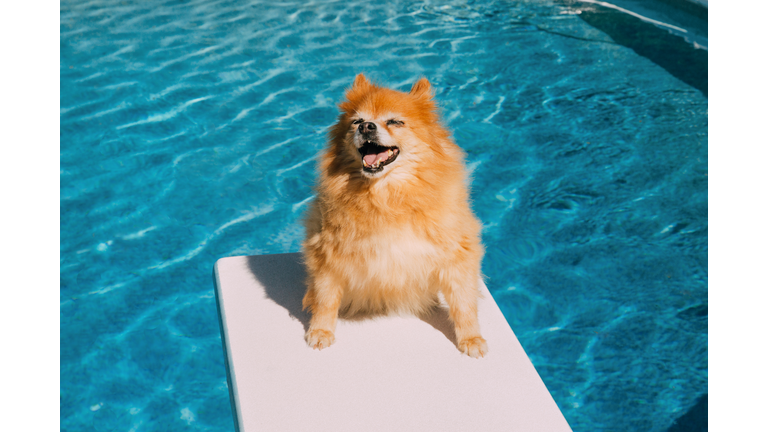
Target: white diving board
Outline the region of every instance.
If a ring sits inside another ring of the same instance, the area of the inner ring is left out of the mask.
[[[218,260],[214,270],[217,301],[227,366],[228,381],[236,428],[240,432],[275,431],[471,431],[571,432],[570,428],[484,284],[480,281],[483,297],[478,304],[481,333],[488,343],[489,351],[485,358],[475,359],[459,353],[446,309],[438,309],[430,317],[390,316],[350,321],[338,320],[335,344],[321,351],[310,349],[303,340],[310,316],[301,310],[305,273],[300,253],[231,257]]]

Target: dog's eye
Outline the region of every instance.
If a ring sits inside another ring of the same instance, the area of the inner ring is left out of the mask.
[[[361,119],[357,119],[352,122],[353,125],[357,125],[363,122],[365,120]]]
[[[404,122],[393,119],[391,119],[387,121],[387,125],[394,126],[401,126],[405,123]]]

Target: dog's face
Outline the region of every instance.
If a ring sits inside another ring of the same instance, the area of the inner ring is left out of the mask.
[[[375,113],[363,111],[358,111],[351,117],[352,135],[351,140],[356,150],[360,154],[363,174],[372,178],[383,173],[387,166],[395,161],[400,154],[403,138],[398,129],[406,127],[402,114],[396,113]]]
[[[352,88],[347,93],[347,100],[340,105],[343,112],[339,122],[334,129],[334,140],[340,147],[351,170],[359,170],[363,176],[371,179],[384,177],[395,172],[412,171],[405,167],[416,165],[433,158],[435,151],[441,152],[437,140],[447,135],[439,124],[435,106],[431,99],[429,82],[425,79],[418,80],[409,93],[405,93],[373,85],[361,74],[356,78]]]

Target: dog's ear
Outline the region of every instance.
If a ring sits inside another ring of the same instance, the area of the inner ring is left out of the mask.
[[[361,73],[356,76],[356,77],[351,88],[347,89],[346,93],[346,97],[348,101],[352,102],[357,100],[361,97],[369,92],[375,86]],[[339,106],[343,109],[341,110],[346,110],[349,108],[343,104]]]
[[[421,78],[413,85],[410,91],[410,94],[417,97],[425,96],[429,98],[431,95],[431,85],[427,79],[428,78]]]
[[[370,81],[365,77],[363,73],[361,73],[356,76],[352,88],[353,90],[360,89],[364,89],[370,87],[371,85]]]

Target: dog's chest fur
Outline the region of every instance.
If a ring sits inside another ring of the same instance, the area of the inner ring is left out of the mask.
[[[433,306],[437,288],[430,281],[440,261],[441,251],[436,245],[406,228],[398,231],[377,232],[346,245],[347,265],[346,271],[347,281],[342,304],[352,312],[359,310],[406,310],[416,314]]]
[[[360,265],[366,275],[370,278],[392,278],[395,273],[409,274],[415,277],[424,276],[434,265],[440,254],[438,248],[430,241],[406,228],[379,233],[374,233],[348,246],[361,261]]]

